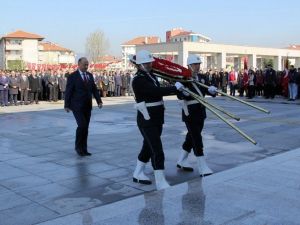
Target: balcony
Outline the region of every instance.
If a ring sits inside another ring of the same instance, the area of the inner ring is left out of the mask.
[[[22,45],[16,44],[6,44],[6,48],[5,46],[6,50],[20,50],[18,51],[22,50]]]
[[[22,55],[16,54],[10,54],[6,55],[6,60],[22,60]]]

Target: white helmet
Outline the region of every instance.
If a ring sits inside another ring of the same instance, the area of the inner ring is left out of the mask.
[[[140,50],[142,51],[137,52],[136,57],[136,64],[140,65],[138,64],[149,63],[155,61],[152,55],[149,51],[144,50]]]
[[[195,64],[196,63],[200,63],[201,65],[202,62],[200,57],[196,55],[192,54],[194,55],[189,55],[187,59],[187,65]]]
[[[136,64],[136,56],[132,54],[131,53],[128,57],[130,62],[134,64]]]

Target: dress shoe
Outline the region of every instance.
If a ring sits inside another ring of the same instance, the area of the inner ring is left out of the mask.
[[[91,156],[93,154],[87,151],[83,151],[84,156]]]
[[[79,149],[75,149],[75,150],[79,156],[85,156],[84,152],[83,151]]]

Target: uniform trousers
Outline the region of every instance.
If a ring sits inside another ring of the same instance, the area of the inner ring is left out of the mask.
[[[139,161],[146,163],[151,159],[151,162],[154,170],[164,170],[164,161],[165,159],[161,140],[161,136],[163,127],[162,123],[161,125],[155,125],[148,127],[140,127],[139,125],[139,129],[144,139],[142,148],[138,157]]]
[[[185,122],[188,132],[186,135],[185,141],[184,142],[182,146],[183,149],[189,153],[190,153],[192,149],[193,149],[195,156],[199,157],[204,155],[203,152],[203,144],[202,137],[201,133],[204,125],[204,118],[202,121],[196,122],[185,121]]]

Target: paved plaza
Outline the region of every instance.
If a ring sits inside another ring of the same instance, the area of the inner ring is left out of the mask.
[[[300,168],[299,164],[300,156],[300,110],[299,100],[292,103],[280,98],[272,100],[256,99],[251,102],[270,110],[272,114],[265,114],[224,97],[208,98],[212,102],[242,117],[241,121],[234,123],[257,141],[257,146],[249,143],[216,117],[209,113],[203,133],[205,150],[208,164],[216,173],[203,179],[198,177],[197,170],[190,174],[176,169],[176,161],[187,130],[181,120],[181,113],[175,97],[166,97],[166,119],[162,137],[166,159],[166,176],[172,187],[166,190],[157,192],[154,185],[148,186],[132,183],[132,174],[142,142],[141,136],[135,122],[136,113],[133,107],[133,97],[104,98],[104,108],[100,110],[96,108],[92,111],[89,139],[89,151],[94,154],[90,157],[79,158],[74,152],[74,137],[76,124],[72,114],[67,114],[63,109],[63,103],[43,103],[36,105],[0,108],[0,172],[0,225],[14,225],[45,224],[49,225],[80,224],[88,225],[113,224],[227,224],[247,224],[251,225],[274,224],[291,225],[300,223]],[[147,168],[147,174],[155,181],[150,164]],[[191,154],[190,161],[196,170],[196,157]]]

